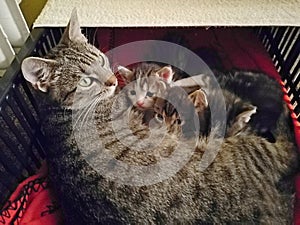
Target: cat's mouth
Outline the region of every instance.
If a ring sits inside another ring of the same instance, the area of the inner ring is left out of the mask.
[[[138,108],[140,110],[146,110],[147,108],[147,107],[135,104],[136,108]]]

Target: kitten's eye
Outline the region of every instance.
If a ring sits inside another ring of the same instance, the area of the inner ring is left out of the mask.
[[[147,91],[146,96],[151,97],[155,94],[149,91]]]
[[[84,77],[80,79],[79,84],[80,86],[85,87],[89,87],[92,83],[92,79],[88,77]]]
[[[181,125],[182,121],[180,119],[176,119],[175,123],[179,125]]]
[[[130,93],[132,95],[136,95],[136,91],[135,90],[131,90]]]
[[[161,123],[161,121],[162,123],[164,119],[162,115],[160,114],[156,114],[155,117],[156,120]]]

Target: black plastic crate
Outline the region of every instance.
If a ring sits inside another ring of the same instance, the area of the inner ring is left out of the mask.
[[[42,161],[45,157],[45,145],[44,136],[40,128],[41,122],[41,112],[39,104],[31,88],[27,84],[22,75],[20,69],[20,64],[24,58],[30,55],[41,56],[45,55],[49,50],[57,44],[63,32],[63,28],[39,28],[32,31],[30,36],[16,58],[6,72],[3,78],[0,79],[0,123],[1,127],[0,138],[0,206],[2,206],[20,182],[25,178],[35,173],[40,166]],[[300,106],[299,93],[300,85],[299,64],[300,58],[299,54],[300,50],[300,31],[299,27],[265,27],[252,29],[257,34],[271,56],[277,69],[281,76],[290,97],[298,121],[300,122]],[[97,28],[87,28],[83,30],[90,42],[94,44],[94,38]],[[113,46],[113,37],[114,29],[111,27],[111,38]]]
[[[291,103],[293,106],[293,110],[298,121],[300,121],[300,56],[300,31],[299,27],[265,27],[257,30],[258,35],[260,39],[271,56],[275,66],[281,77],[291,101]]]

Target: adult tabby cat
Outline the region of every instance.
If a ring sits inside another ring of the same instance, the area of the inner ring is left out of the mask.
[[[135,113],[129,115],[131,119],[129,124],[134,136],[122,132],[126,130],[123,121],[125,96],[113,95],[117,81],[111,73],[108,62],[104,55],[87,43],[80,31],[76,15],[73,13],[69,24],[59,45],[52,50],[46,58],[26,58],[21,65],[25,78],[41,91],[46,91],[50,97],[51,109],[45,117],[43,128],[49,142],[47,155],[50,182],[58,195],[65,218],[65,224],[221,224],[290,224],[292,217],[292,191],[287,188],[281,188],[288,180],[297,162],[294,145],[285,138],[284,133],[279,134],[276,143],[271,143],[254,134],[237,138],[232,136],[224,140],[221,146],[216,146],[217,140],[208,145],[208,139],[199,139],[194,152],[189,151],[194,143],[192,139],[181,141],[180,133],[165,133],[163,129],[154,129],[149,132],[149,128],[141,124],[142,117]],[[212,164],[205,171],[199,170],[199,163],[204,151],[215,151],[217,147],[221,148]],[[72,123],[72,112],[79,116],[83,123]],[[97,170],[89,164],[87,160],[91,160],[105,170]],[[146,185],[147,181],[157,178],[162,180]],[[139,144],[140,140],[146,141],[149,136],[153,136],[145,145]],[[136,146],[142,146],[141,151],[135,150]],[[151,170],[152,166],[157,170]]]

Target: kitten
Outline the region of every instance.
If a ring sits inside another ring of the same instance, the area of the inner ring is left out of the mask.
[[[198,86],[186,88],[182,88],[177,86],[174,86],[167,90],[166,92],[165,98],[158,98],[154,105],[154,111],[155,113],[154,118],[160,123],[164,122],[170,130],[174,124],[182,126],[183,133],[185,134],[187,129],[191,129],[198,125],[192,123],[199,122],[199,132],[200,136],[206,136],[209,134],[211,127],[211,112],[205,91]],[[226,120],[227,118],[225,137],[238,135],[249,130],[249,122],[251,119],[252,115],[256,113],[256,107],[247,102],[242,100],[232,93],[226,90],[223,90],[223,95],[225,100],[226,110]],[[198,121],[192,121],[194,110],[197,115]],[[173,107],[175,103],[177,107]],[[178,111],[179,108],[180,114]]]
[[[125,67],[121,66],[118,67],[118,72],[121,76],[125,78],[127,84],[126,89],[128,97],[133,105],[140,110],[143,111],[147,109],[152,109],[156,97],[162,94],[166,88],[168,84],[170,84],[173,78],[173,72],[170,66],[161,67],[156,64],[150,63],[140,63],[131,70]]]
[[[186,89],[179,87],[175,86],[166,90],[164,97],[157,98],[154,105],[154,119],[159,123],[164,123],[170,131],[174,125],[179,125],[183,128],[182,131],[186,136],[191,135],[199,130],[199,134],[206,136],[209,132],[210,113],[206,95],[204,91],[200,87],[196,86],[192,88]],[[196,113],[196,122],[194,119]]]
[[[292,219],[293,190],[279,188],[282,181],[286,182],[295,169],[297,161],[295,146],[285,138],[285,133],[279,133],[276,143],[271,143],[252,132],[247,136],[225,138],[220,147],[217,139],[208,144],[207,139],[199,139],[196,145],[191,138],[181,142],[181,133],[165,133],[163,129],[154,129],[150,131],[148,127],[141,124],[142,118],[140,113],[131,111],[129,124],[133,135],[128,135],[121,116],[126,100],[126,95],[114,95],[116,80],[109,69],[109,65],[104,55],[89,45],[81,34],[77,19],[74,12],[61,42],[46,58],[30,58],[22,62],[22,70],[26,79],[41,91],[46,91],[51,99],[49,103],[52,107],[45,117],[42,126],[48,142],[47,160],[49,167],[49,181],[59,198],[65,219],[64,224],[238,224],[290,224]],[[199,162],[204,153],[219,147],[221,148],[213,163],[204,171],[199,170]],[[78,127],[73,125],[73,114],[78,112],[84,123]],[[156,178],[161,178],[160,182],[156,182],[142,186],[143,182]],[[104,170],[97,169],[86,160],[90,160]],[[77,98],[82,104],[72,106]],[[195,149],[191,155],[190,149],[195,145]],[[158,163],[157,170],[150,170]],[[120,113],[113,114],[114,107]],[[166,171],[172,173],[164,177]],[[138,174],[137,178],[129,174]],[[95,87],[96,93],[90,92]],[[85,120],[90,115],[93,119]],[[121,183],[124,179],[129,183]],[[141,139],[146,144],[140,144]]]
[[[251,102],[253,105],[257,106],[257,113],[251,118],[250,124],[256,131],[260,135],[268,139],[269,141],[273,142],[277,141],[273,134],[279,117],[283,111],[284,102],[283,101],[283,93],[280,86],[278,82],[265,74],[245,71],[232,71],[225,74],[217,71],[214,73],[221,87],[229,90],[244,100]]]
[[[249,124],[254,131],[259,135],[266,138],[271,142],[277,141],[273,133],[274,133],[279,117],[283,111],[284,102],[283,101],[283,94],[280,86],[278,82],[269,77],[265,74],[243,71],[236,71],[226,72],[214,71],[214,75],[222,90],[228,90],[243,100],[257,107],[257,111],[251,118]],[[201,74],[174,82],[174,85],[180,86],[185,88],[197,85],[197,83],[201,83],[201,87],[205,90],[208,95],[210,94],[210,82],[209,76],[205,74]]]
[[[162,95],[167,87],[172,81],[174,73],[171,66],[160,67],[159,65],[152,63],[140,63],[131,70],[125,67],[121,66],[118,67],[118,72],[125,80],[127,85],[124,88],[127,95],[130,103],[137,109],[144,112],[144,116],[143,121],[146,125],[148,123],[149,119],[153,117],[153,106],[155,101],[157,97]]]

